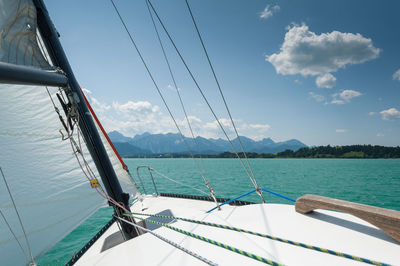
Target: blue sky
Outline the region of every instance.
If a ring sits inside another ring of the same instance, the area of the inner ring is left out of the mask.
[[[191,0],[191,6],[240,134],[257,139],[268,137],[278,141],[296,138],[309,145],[336,145],[359,144],[399,145],[400,127],[400,40],[398,12],[400,5],[399,1],[273,1]],[[61,35],[61,41],[81,86],[85,88],[95,110],[108,131],[117,130],[128,136],[147,132],[156,133],[177,132],[164,106],[109,1],[83,1],[71,0],[67,1],[45,1],[53,21]],[[228,118],[189,15],[184,0],[161,1],[153,0],[155,6],[222,123],[232,133]],[[129,1],[115,0],[117,5],[175,116],[185,134],[189,135],[174,87],[160,48],[144,1]],[[222,137],[215,121],[165,35],[159,27],[163,41],[196,134],[206,137]]]

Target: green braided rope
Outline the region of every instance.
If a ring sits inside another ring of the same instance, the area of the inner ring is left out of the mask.
[[[225,244],[205,237],[186,231],[169,225],[164,223],[154,221],[143,218],[137,217],[133,215],[125,214],[122,215],[126,216],[131,217],[155,224],[160,225],[175,231],[192,237],[206,242],[226,249],[231,251],[245,256],[256,260],[270,265],[278,266],[282,266],[284,265],[251,253]]]
[[[239,232],[242,232],[262,237],[281,242],[317,251],[333,255],[366,263],[374,265],[383,266],[389,266],[389,264],[383,263],[376,261],[339,252],[332,250],[306,244],[299,242],[284,239],[265,234],[263,234],[231,226],[213,223],[183,218],[171,216],[159,215],[147,214],[132,212],[132,214],[162,218],[182,220],[183,221],[200,224],[219,228],[231,230]]]

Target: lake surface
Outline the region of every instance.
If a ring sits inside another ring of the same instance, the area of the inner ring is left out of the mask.
[[[392,209],[400,210],[400,159],[249,159],[250,163],[259,186],[295,199],[305,194],[314,194]],[[213,187],[218,197],[235,197],[250,191],[254,188],[249,178],[237,159],[203,159],[203,163],[207,173],[209,182]],[[82,224],[63,240],[38,260],[38,265],[63,265],[72,257],[73,253],[79,251],[93,235],[95,235],[111,218],[112,208],[103,208]],[[191,158],[181,158],[177,159],[124,159],[136,181],[136,167],[147,165],[173,179],[206,192],[207,190],[202,179]],[[180,186],[153,172],[156,185],[159,192],[201,195],[197,190]],[[154,191],[147,169],[141,169],[140,174],[148,194]],[[291,203],[268,193],[263,193],[266,201],[272,203]],[[241,200],[260,202],[259,196],[251,195]]]

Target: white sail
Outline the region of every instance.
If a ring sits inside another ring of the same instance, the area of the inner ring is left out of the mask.
[[[9,85],[0,84],[0,145],[1,149],[0,158],[0,165],[6,177],[20,213],[34,256],[37,256],[51,247],[106,202],[94,189],[93,189],[81,170],[72,151],[69,140],[62,141],[59,131],[62,126],[54,109],[45,87]],[[2,265],[19,265],[27,263],[16,242],[3,221],[1,219],[0,244],[0,259]],[[0,178],[0,208],[17,235],[22,245],[26,248],[25,241],[15,212],[3,181]],[[57,88],[49,88],[54,99]],[[91,168],[95,171],[95,166],[90,162]],[[86,151],[86,159],[91,159]],[[57,107],[61,109],[60,103]]]
[[[31,0],[0,0],[0,61],[2,62],[39,67],[45,69],[51,67],[45,59],[43,55],[40,51],[39,45],[37,41],[36,10]]]
[[[67,121],[61,105],[56,96],[59,92],[59,88],[50,87],[0,84],[0,166],[6,178],[24,226],[33,256],[36,257],[49,249],[106,202],[90,184],[81,169],[73,153],[70,140],[63,140],[59,130],[63,128],[63,135],[67,136],[62,124],[55,110],[54,105],[58,108],[66,123]],[[0,61],[3,62],[47,69],[52,68],[51,64],[46,59],[46,55],[41,52],[42,45],[38,43],[38,38],[36,24],[36,11],[31,1],[25,0],[0,0]],[[27,264],[23,251],[30,258],[25,238],[4,182],[0,176],[0,209],[25,251],[21,250],[3,218],[0,216],[0,265],[22,265]],[[96,177],[100,178],[85,144],[81,138],[82,152]],[[79,144],[75,134],[75,140]]]

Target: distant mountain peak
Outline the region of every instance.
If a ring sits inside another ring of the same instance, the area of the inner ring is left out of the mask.
[[[113,143],[114,142],[129,142],[131,138],[125,136],[119,132],[115,130],[113,131],[112,131],[107,134]]]
[[[148,132],[136,135],[132,138],[127,137],[117,131],[113,131],[108,134],[111,140],[116,143],[127,142],[135,147],[147,152],[156,154],[171,153],[184,153],[188,151],[186,145],[182,140],[180,134],[176,133],[156,134],[152,134]],[[281,152],[288,149],[295,151],[303,147],[307,147],[306,145],[296,139],[280,142],[275,142],[270,138],[265,138],[259,141],[256,141],[250,138],[243,136],[239,136],[246,152],[267,153],[274,153]],[[206,154],[216,154],[224,152],[232,152],[232,148],[228,141],[220,138],[216,139],[198,136],[196,139],[200,152]],[[192,151],[192,152],[197,153],[197,146],[191,138],[187,138],[187,143]],[[235,147],[239,152],[240,149],[240,143],[236,137],[232,142]],[[124,146],[126,150],[130,146]]]

